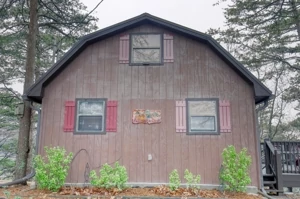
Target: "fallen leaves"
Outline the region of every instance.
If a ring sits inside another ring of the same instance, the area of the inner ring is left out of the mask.
[[[33,190],[25,191],[29,187],[25,186],[10,187],[5,190],[10,191],[12,196],[17,195],[23,197],[32,197],[33,199],[38,198],[50,198],[52,197],[59,198],[63,197],[68,198],[67,196],[83,196],[87,197],[98,196],[106,196],[111,199],[119,199],[123,196],[129,197],[125,199],[129,199],[130,196],[134,197],[140,196],[153,197],[178,197],[186,199],[190,197],[211,198],[221,198],[244,199],[259,199],[262,197],[255,195],[243,193],[239,193],[221,192],[218,190],[204,190],[194,189],[180,188],[174,191],[170,190],[168,186],[162,185],[157,187],[145,188],[127,188],[123,190],[119,190],[115,188],[110,189],[91,187],[64,187],[60,189],[57,193],[53,193],[46,191],[37,189]],[[0,197],[3,190],[5,189],[0,189]]]
[[[109,189],[90,187],[66,187],[62,188],[58,194],[63,195],[79,195],[85,196],[94,195],[112,196],[110,197],[119,196],[141,196],[164,197],[177,197],[186,198],[191,197],[214,198],[230,198],[239,199],[237,198],[246,199],[258,199],[262,197],[254,195],[249,195],[245,193],[231,193],[221,192],[217,190],[202,190],[194,189],[180,188],[174,191],[170,190],[167,186],[162,185],[157,187],[149,188],[127,188],[123,190],[113,189]]]

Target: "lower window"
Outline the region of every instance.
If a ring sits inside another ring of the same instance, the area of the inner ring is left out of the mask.
[[[218,121],[218,99],[212,98],[214,99],[187,99],[187,114],[188,118],[187,119],[188,133],[191,134],[216,134],[219,132]]]
[[[76,123],[75,125],[76,133],[103,133],[105,128],[105,115],[106,99],[77,99],[76,102]]]

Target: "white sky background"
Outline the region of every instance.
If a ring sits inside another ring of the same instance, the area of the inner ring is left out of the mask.
[[[212,6],[218,0],[104,0],[96,10],[97,11],[93,14],[99,18],[98,25],[100,29],[101,29],[114,24],[136,16],[146,12],[150,14],[181,25],[203,32],[207,31],[210,28],[217,28],[222,26],[225,20],[223,15],[222,6],[224,7],[226,4],[224,3],[219,6]],[[88,11],[92,9],[97,5],[100,0],[80,0],[88,7]]]

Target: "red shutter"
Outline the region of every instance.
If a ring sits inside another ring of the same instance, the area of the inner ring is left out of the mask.
[[[75,101],[66,101],[65,104],[64,122],[64,132],[73,132],[74,128],[75,112]]]
[[[129,63],[129,35],[128,34],[120,36],[119,57],[119,63]]]
[[[176,101],[176,132],[186,132],[186,102],[184,101]]]
[[[221,100],[220,102],[219,100],[219,105],[220,121],[220,131],[223,132],[231,132],[231,124],[230,107],[230,102],[227,100]]]
[[[173,36],[169,34],[164,34],[164,44],[163,48],[164,52],[164,61],[165,63],[170,62],[174,62],[173,49]]]
[[[109,132],[117,132],[117,101],[107,101],[107,107],[106,124],[106,131]]]

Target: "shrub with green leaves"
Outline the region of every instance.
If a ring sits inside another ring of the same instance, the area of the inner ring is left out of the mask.
[[[46,160],[42,157],[39,155],[34,158],[34,165],[36,173],[36,175],[35,176],[38,188],[42,189],[46,189],[52,191],[56,191],[60,189],[58,188],[61,188],[65,182],[73,155],[72,153],[66,154],[66,150],[64,148],[58,147],[49,148],[51,147],[45,147],[46,156]]]
[[[225,186],[225,189],[231,191],[242,192],[246,190],[246,186],[250,184],[251,183],[251,179],[249,173],[249,171],[251,163],[251,156],[247,154],[247,150],[248,149],[244,148],[239,152],[241,153],[237,153],[235,147],[231,145],[229,146],[223,150],[222,156],[223,160],[222,167],[223,167],[220,173],[220,179]]]
[[[169,186],[172,191],[173,191],[179,188],[181,182],[180,179],[178,172],[175,168],[169,175]]]
[[[198,185],[196,184],[200,184],[201,178],[201,176],[199,175],[193,175],[192,172],[190,172],[187,168],[184,173],[184,178],[187,182],[187,188],[200,188],[196,186]]]
[[[125,184],[127,183],[128,177],[127,171],[125,167],[120,165],[117,161],[114,166],[114,168],[107,164],[104,164],[100,170],[99,172],[100,174],[99,178],[98,175],[97,177],[96,171],[92,170],[90,173],[91,184],[96,187],[100,187],[109,188],[116,187],[121,190],[125,188]]]

